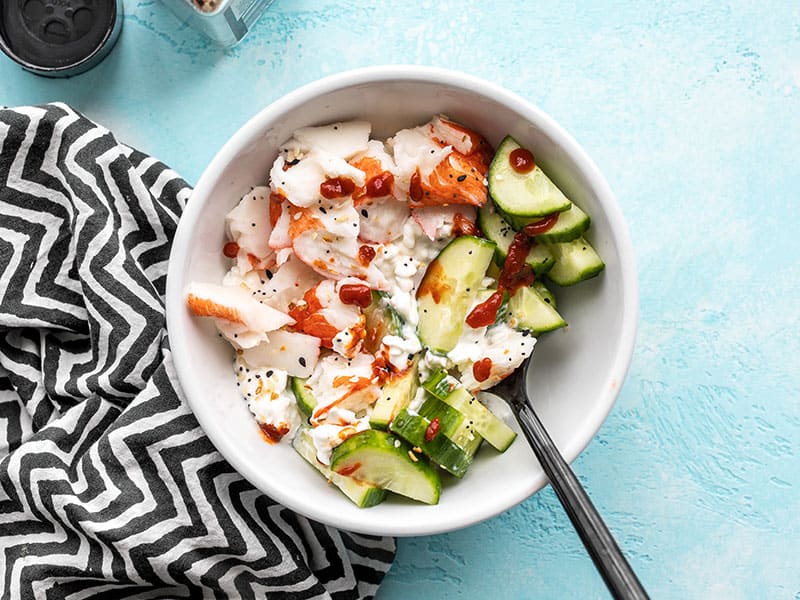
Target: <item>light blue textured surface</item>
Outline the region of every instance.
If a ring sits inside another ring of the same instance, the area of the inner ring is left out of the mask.
[[[126,0],[125,26],[118,45],[103,65],[66,82],[41,79],[22,71],[0,55],[0,105],[65,101],[116,131],[121,139],[161,158],[194,183],[218,147],[253,113],[285,92],[325,74],[379,63],[420,63],[460,69],[504,85],[532,100],[566,127],[596,160],[615,191],[632,233],[640,273],[642,321],[632,367],[615,408],[594,441],[573,465],[654,598],[783,598],[800,600],[800,338],[798,225],[800,221],[800,10],[796,3],[665,1],[560,2],[450,1],[368,3],[360,1],[278,0],[242,45],[223,53],[178,22],[158,1]],[[397,558],[379,598],[604,598],[607,594],[550,488],[494,520],[449,535],[400,540]]]

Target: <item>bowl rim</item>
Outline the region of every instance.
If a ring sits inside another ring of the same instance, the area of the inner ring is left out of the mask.
[[[215,182],[240,149],[277,116],[316,97],[357,85],[396,82],[434,83],[461,89],[489,98],[507,106],[546,133],[570,158],[596,191],[608,221],[610,235],[618,247],[622,285],[623,313],[619,348],[613,361],[610,378],[616,384],[612,393],[602,395],[568,444],[559,449],[570,464],[589,444],[610,412],[618,396],[632,361],[639,319],[639,297],[638,278],[633,247],[625,221],[611,188],[595,163],[573,137],[551,117],[528,100],[492,82],[458,71],[436,67],[415,65],[379,65],[343,71],[305,84],[273,101],[244,123],[216,154],[201,175],[180,218],[169,257],[165,300],[166,308],[167,336],[172,329],[180,335],[183,306],[181,278],[188,261],[189,233],[194,230],[205,204],[193,199],[199,197],[209,198]],[[241,457],[234,444],[216,432],[214,425],[185,390],[193,388],[193,383],[184,379],[191,370],[188,348],[184,347],[181,335],[170,339],[171,353],[182,394],[205,433],[223,457],[249,482],[279,503],[309,518],[346,530],[368,534],[401,536],[426,535],[448,532],[479,523],[510,509],[542,489],[548,481],[543,473],[522,493],[466,514],[456,514],[437,522],[425,521],[423,526],[415,522],[390,522],[378,528],[341,515],[332,518],[328,511],[285,493],[278,487],[267,490],[252,482],[264,480]]]

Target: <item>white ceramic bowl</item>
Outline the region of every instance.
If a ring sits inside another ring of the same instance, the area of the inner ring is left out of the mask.
[[[633,350],[638,313],[638,288],[633,252],[625,224],[612,193],[596,166],[571,136],[531,103],[493,84],[459,73],[417,66],[371,67],[338,74],[302,87],[271,104],[246,123],[219,151],[200,179],[180,221],[170,257],[167,291],[167,320],[171,349],[182,389],[201,426],[224,457],[255,486],[284,505],[308,517],[346,530],[381,535],[424,535],[458,529],[492,517],[528,498],[546,484],[545,476],[522,436],[502,455],[484,446],[463,481],[447,480],[438,505],[428,506],[394,497],[370,509],[357,509],[286,444],[272,446],[264,442],[234,383],[231,346],[217,336],[210,322],[192,317],[184,304],[184,289],[190,281],[220,282],[228,266],[221,249],[225,241],[224,216],[251,186],[267,183],[268,171],[280,145],[299,127],[357,118],[373,122],[373,136],[386,137],[400,128],[424,123],[433,115],[442,113],[481,132],[494,146],[508,133],[533,150],[536,160],[570,198],[592,215],[592,227],[588,236],[606,263],[604,274],[588,282],[556,291],[560,310],[570,326],[543,337],[534,351],[534,366],[528,385],[541,418],[567,460],[572,461],[590,441],[609,412],[623,383]]]

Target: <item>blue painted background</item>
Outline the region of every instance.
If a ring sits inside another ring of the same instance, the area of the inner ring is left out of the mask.
[[[243,44],[226,52],[216,50],[154,0],[125,0],[125,27],[115,51],[96,70],[67,81],[52,81],[28,75],[0,56],[0,104],[13,105],[62,100],[115,130],[122,139],[162,158],[193,183],[221,144],[253,113],[280,95],[318,77],[352,67],[383,63],[420,63],[460,69],[497,82],[529,98],[562,123],[597,161],[616,193],[632,234],[640,273],[642,313],[638,342],[630,374],[613,412],[575,467],[654,598],[800,598],[800,310],[800,241],[800,7],[797,3],[653,1],[565,2],[456,1],[396,2],[277,0]],[[604,598],[607,593],[552,492],[548,489],[494,520],[449,535],[400,540],[397,558],[379,598]]]

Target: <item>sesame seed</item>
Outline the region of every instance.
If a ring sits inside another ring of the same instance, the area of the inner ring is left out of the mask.
[[[306,365],[306,359],[303,357],[301,357],[298,359],[301,366],[305,367]]]
[[[466,178],[468,176],[464,175],[460,175],[457,179],[458,182],[463,182]]]

